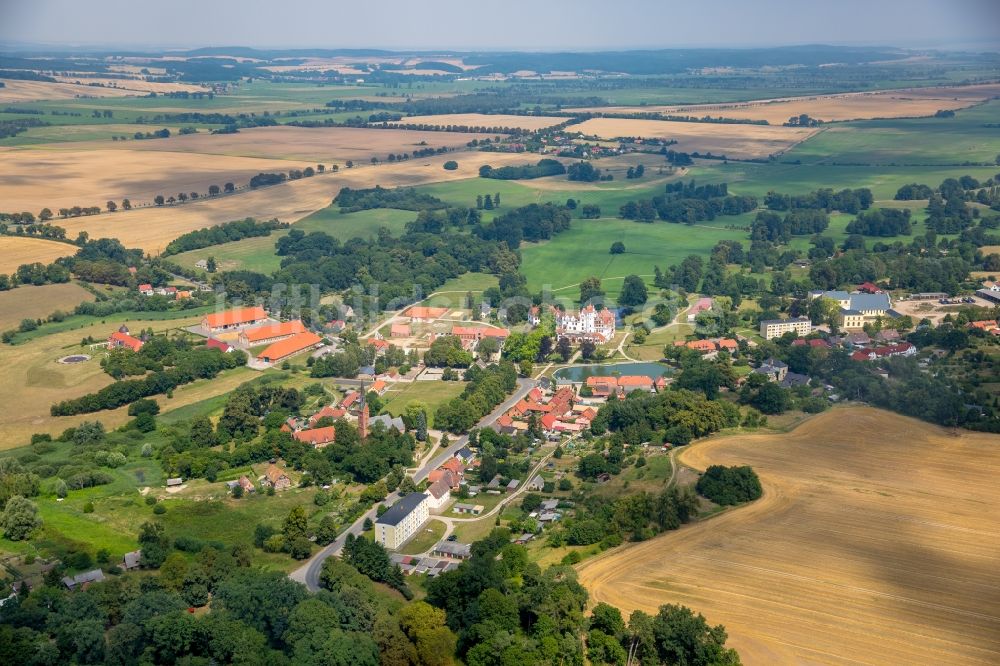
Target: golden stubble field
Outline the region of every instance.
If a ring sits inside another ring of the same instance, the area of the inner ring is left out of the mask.
[[[56,310],[71,312],[80,302],[96,300],[91,293],[77,284],[69,283],[35,286],[22,286],[11,290],[0,292],[0,332],[17,327],[22,320],[27,318],[34,319],[47,317]],[[0,237],[0,256],[3,256],[3,242],[4,238]]]
[[[74,254],[78,250],[74,246],[60,242],[28,237],[0,236],[0,273],[13,273],[20,265],[38,262],[48,265],[56,259]]]
[[[567,121],[567,118],[546,116],[528,116],[505,114],[487,114],[470,113],[466,114],[448,114],[424,116],[407,116],[399,124],[419,124],[439,126],[493,127],[510,128],[517,128],[532,131],[549,127]]]
[[[1000,664],[1000,483],[1000,436],[954,432],[873,408],[839,408],[810,419],[788,434],[726,437],[699,443],[680,454],[680,461],[702,470],[710,464],[751,464],[766,488],[762,500],[641,544],[617,549],[580,566],[580,578],[595,602],[606,601],[628,612],[638,608],[651,613],[662,603],[680,603],[704,614],[710,623],[726,625],[730,645],[738,649],[745,664]]]
[[[593,118],[569,127],[567,131],[578,131],[588,136],[595,136],[602,139],[612,139],[620,137],[634,137],[668,139],[676,140],[677,144],[669,146],[674,150],[686,152],[710,153],[737,158],[758,158],[783,152],[816,133],[817,129],[754,125],[684,122],[656,120],[605,118]]]
[[[310,128],[287,126],[241,129],[238,133],[212,135],[204,132],[180,136],[174,136],[164,140],[153,140],[119,143],[117,149],[204,154],[292,160],[310,162],[339,163],[342,168],[346,160],[369,162],[373,156],[386,161],[389,154],[411,153],[422,148],[461,148],[474,139],[483,139],[486,135],[479,133],[338,127]],[[81,149],[108,147],[106,143],[77,144]]]
[[[138,247],[154,254],[161,252],[170,241],[186,232],[250,216],[260,219],[276,218],[286,222],[295,222],[315,211],[328,206],[342,187],[364,188],[379,185],[386,187],[409,186],[477,177],[479,167],[486,163],[496,166],[526,163],[523,155],[495,153],[460,152],[392,164],[366,165],[289,182],[281,185],[170,207],[150,207],[124,212],[58,220],[57,224],[67,229],[67,234],[74,238],[80,231],[87,231],[91,238],[116,237],[128,247]],[[447,172],[442,166],[447,160],[456,160],[460,168]]]
[[[930,116],[939,110],[952,110],[965,108],[1000,94],[1000,83],[971,86],[909,89],[864,93],[847,93],[794,98],[784,98],[733,103],[682,105],[666,105],[594,107],[586,109],[571,109],[608,113],[658,113],[666,115],[719,116],[735,119],[767,120],[771,125],[780,125],[793,116],[804,114],[827,122],[865,119]]]

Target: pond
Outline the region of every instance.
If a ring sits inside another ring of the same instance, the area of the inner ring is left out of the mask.
[[[652,362],[640,363],[627,363],[572,366],[557,370],[553,376],[556,381],[569,381],[577,383],[584,382],[589,376],[626,376],[631,375],[648,376],[655,380],[664,375],[671,373],[671,369],[661,364]]]

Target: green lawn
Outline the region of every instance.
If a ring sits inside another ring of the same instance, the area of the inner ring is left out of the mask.
[[[32,331],[18,334],[14,337],[13,344],[19,344],[52,334],[88,327],[98,322],[109,321],[128,323],[135,322],[160,321],[169,321],[177,319],[184,319],[203,315],[213,311],[213,306],[202,306],[183,310],[155,311],[129,311],[117,313],[103,317],[88,315],[72,315],[59,322],[46,323]]]
[[[433,415],[439,406],[460,395],[466,386],[465,382],[455,381],[418,381],[410,383],[397,383],[384,395],[385,403],[384,410],[395,417],[403,413],[407,404],[413,401],[417,401],[426,404],[428,408],[429,426],[433,427]]]
[[[748,242],[745,231],[723,228],[725,217],[711,223],[718,226],[691,226],[658,221],[650,224],[614,218],[595,220],[574,220],[572,228],[549,241],[536,244],[524,244],[521,249],[523,260],[521,268],[527,279],[529,290],[535,291],[548,286],[559,296],[577,297],[579,293],[575,285],[592,275],[604,279],[604,288],[610,297],[619,293],[624,276],[635,274],[646,277],[650,282],[656,265],[664,269],[679,262],[689,254],[706,255],[718,241],[726,239]],[[625,254],[611,255],[608,250],[614,241],[624,242],[626,250]]]
[[[343,241],[358,237],[366,238],[377,235],[380,228],[387,227],[394,236],[402,233],[406,224],[416,219],[417,212],[392,209],[374,209],[345,214],[341,214],[338,207],[331,205],[312,214],[296,223],[294,228],[307,232],[322,231]]]
[[[168,258],[182,267],[197,270],[195,263],[213,256],[217,263],[217,271],[247,270],[267,274],[274,273],[280,266],[280,258],[275,253],[275,245],[278,239],[288,232],[279,229],[268,236],[248,238],[232,242],[177,254]]]
[[[940,164],[993,163],[1000,152],[1000,128],[983,126],[988,123],[996,123],[1000,115],[1000,101],[995,101],[958,111],[954,118],[928,118],[876,120],[831,124],[818,134],[786,153],[782,158],[787,160],[800,159],[805,163],[875,164],[910,164],[919,165]]]
[[[422,553],[429,550],[444,537],[446,526],[442,521],[432,519],[423,525],[414,537],[399,549],[401,553],[414,555]]]

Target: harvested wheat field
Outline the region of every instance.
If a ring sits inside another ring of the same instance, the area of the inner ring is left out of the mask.
[[[74,282],[36,286],[23,286],[0,293],[0,331],[8,330],[16,327],[25,318],[35,319],[47,317],[56,310],[70,312],[81,302],[95,300],[94,295]]]
[[[617,114],[638,113],[723,117],[734,119],[766,120],[772,125],[781,125],[794,116],[805,114],[825,122],[881,118],[917,117],[930,116],[939,110],[954,110],[968,107],[1000,94],[1000,83],[969,86],[891,90],[892,91],[822,95],[807,97],[772,99],[733,103],[684,105],[655,105],[636,107],[596,107],[570,110]]]
[[[0,158],[6,167],[0,178],[0,199],[8,209],[37,211],[44,206],[56,211],[61,207],[84,206],[105,206],[106,201],[130,198],[134,206],[151,203],[155,195],[175,196],[180,192],[196,191],[204,195],[212,183],[221,186],[228,181],[240,186],[246,185],[251,177],[262,171],[281,171],[308,166],[310,162],[277,160],[127,149],[76,149],[82,144],[61,144],[75,148],[0,148]],[[126,143],[138,144],[162,142],[169,143],[174,139],[153,139]],[[112,146],[105,141],[102,146]]]
[[[785,151],[816,133],[817,129],[741,124],[726,124],[607,118],[592,118],[579,124],[570,126],[568,131],[578,131],[587,136],[595,136],[601,139],[614,139],[620,137],[632,137],[672,139],[678,142],[670,148],[678,151],[689,152],[709,153],[737,158],[765,157]]]
[[[175,92],[209,92],[209,88],[198,85],[174,82],[152,82],[139,79],[125,79],[94,77],[89,77],[82,75],[54,76],[53,78],[62,83],[72,83],[87,86],[109,88],[128,91],[132,95],[146,94],[153,92],[160,94]]]
[[[68,83],[3,79],[4,87],[0,88],[0,103],[34,102],[45,100],[61,100],[78,98],[121,97],[139,94],[133,91],[111,88],[98,87]]]
[[[745,664],[1000,664],[1000,483],[1000,437],[948,430],[872,408],[835,409],[807,421],[790,433],[728,437],[698,443],[680,454],[680,460],[702,470],[710,464],[752,464],[766,489],[762,500],[638,545],[617,549],[580,566],[580,578],[596,602],[652,612],[663,603],[682,603],[704,614],[711,624],[723,623]]]
[[[422,148],[461,148],[474,139],[482,139],[484,135],[474,133],[338,127],[306,128],[300,127],[276,126],[245,129],[235,134],[212,135],[203,133],[172,137],[168,139],[131,142],[117,145],[131,150],[160,151],[294,160],[343,164],[347,160],[368,163],[373,156],[385,161],[389,154],[411,153]]]
[[[406,124],[431,125],[440,127],[453,126],[502,128],[514,128],[532,131],[553,126],[568,120],[562,117],[510,115],[504,114],[486,114],[471,113],[467,114],[448,114],[424,116],[407,116],[399,123]]]
[[[415,159],[400,163],[362,166],[289,182],[276,186],[241,192],[234,195],[200,200],[177,206],[149,207],[123,212],[57,220],[73,238],[81,231],[87,231],[91,238],[116,237],[128,247],[138,247],[154,254],[161,252],[169,241],[186,232],[250,216],[260,219],[277,218],[282,221],[293,222],[329,205],[342,187],[391,187],[420,185],[434,182],[473,178],[478,176],[478,167],[488,163],[494,166],[524,163],[524,156],[513,154],[467,152]],[[459,168],[454,171],[443,170],[442,164],[451,158],[459,162]]]
[[[28,237],[0,236],[0,274],[7,274],[15,272],[19,265],[39,262],[45,264],[51,263],[56,259],[74,254],[77,248],[66,243]]]

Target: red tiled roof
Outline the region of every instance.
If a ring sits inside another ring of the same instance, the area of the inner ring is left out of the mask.
[[[137,352],[143,345],[142,341],[126,333],[119,331],[114,331],[109,338],[109,342],[118,347],[125,347]]]
[[[368,340],[368,344],[378,349],[383,349],[387,348],[392,345],[387,341],[373,338]]]
[[[266,319],[267,316],[262,307],[247,307],[237,308],[218,313],[214,313],[206,315],[205,320],[210,328],[216,328],[222,326],[229,326],[243,324]]]
[[[360,394],[356,391],[351,391],[347,393],[340,403],[341,407],[347,408],[349,407],[360,398]]]
[[[232,349],[231,345],[227,343],[214,338],[209,338],[205,345],[208,348],[214,348],[219,349],[224,352],[228,352]]]
[[[325,417],[329,417],[336,420],[346,415],[346,410],[327,405],[310,417],[309,422],[314,423]]]
[[[269,324],[246,330],[242,333],[250,344],[264,340],[278,337],[289,336],[306,331],[305,327],[301,320],[294,320],[287,322]]]
[[[298,441],[313,445],[326,444],[335,441],[335,426],[328,426],[326,427],[302,430],[292,434],[292,437]]]
[[[623,376],[618,379],[618,385],[623,387],[628,386],[652,386],[653,382],[652,378],[645,376]]]
[[[738,341],[731,339],[721,338],[717,344],[719,349],[735,350],[738,349]]]
[[[275,362],[293,354],[302,351],[319,344],[323,340],[317,335],[309,331],[306,331],[280,341],[273,343],[258,355],[258,359],[267,359],[271,362]]]
[[[421,319],[433,319],[442,316],[447,312],[447,308],[418,306],[414,306],[403,312],[404,316]]]
[[[557,416],[550,413],[542,417],[540,421],[543,428],[547,430],[551,430],[556,422],[557,420]]]

